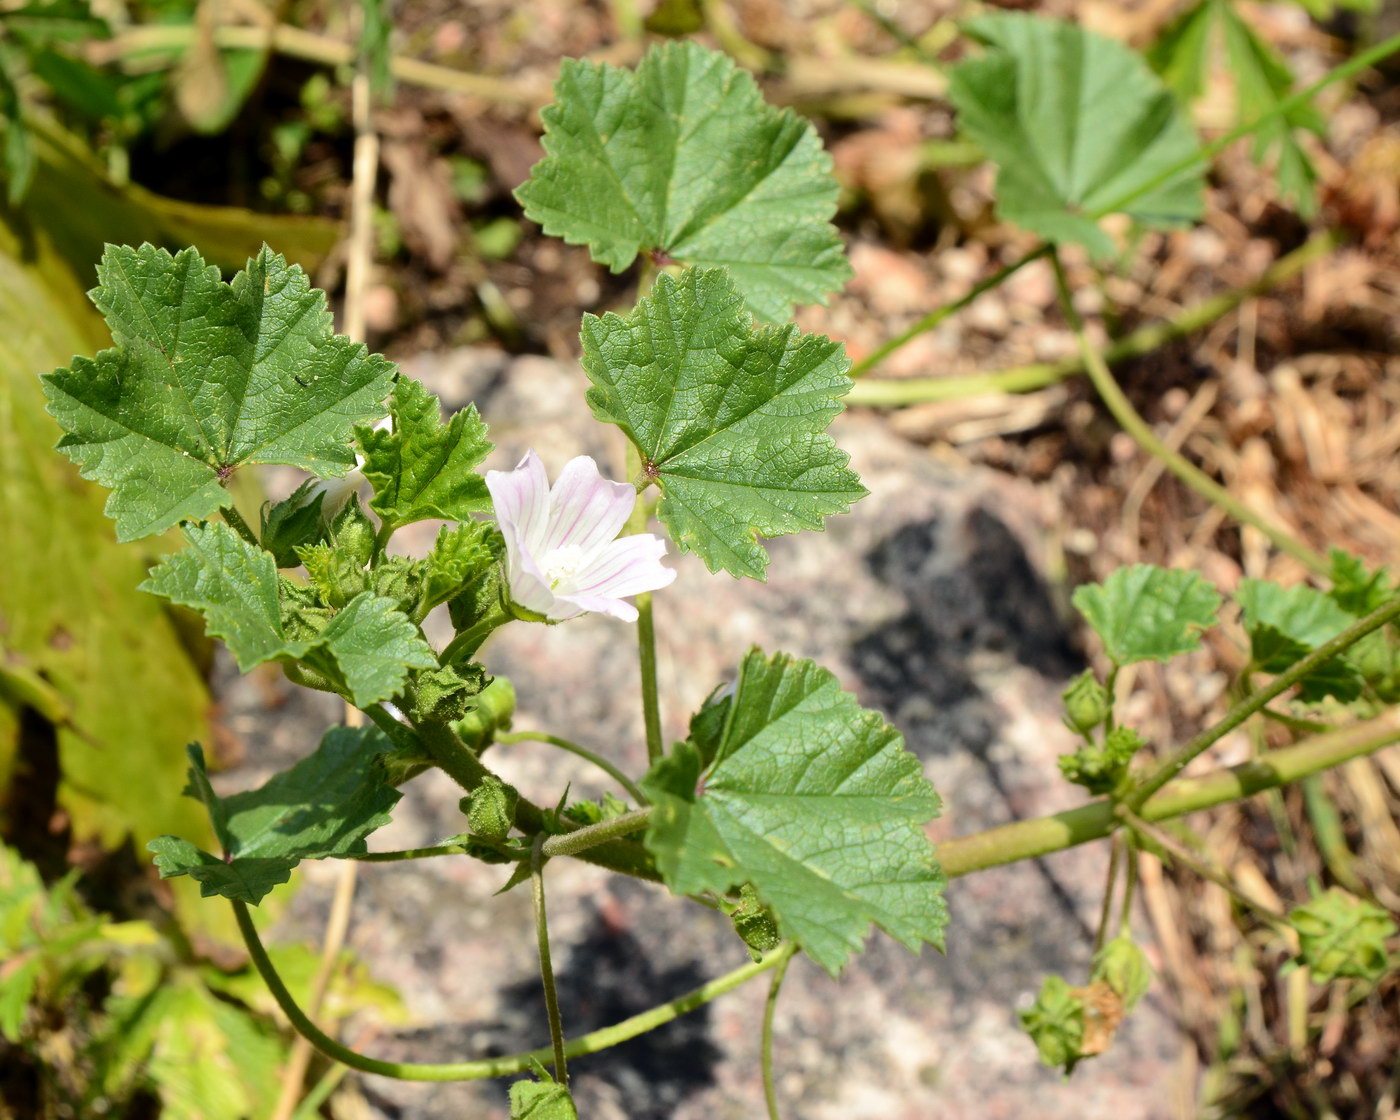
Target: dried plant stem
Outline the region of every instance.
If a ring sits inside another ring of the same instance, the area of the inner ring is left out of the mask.
[[[1331,570],[1326,559],[1284,530],[1268,521],[1236,498],[1183,456],[1166,445],[1133,407],[1114,379],[1103,357],[1089,341],[1073,302],[1063,268],[1057,253],[1051,254],[1062,310],[1077,338],[1087,373],[1100,398],[1118,423],[1143,449],[1156,458],[1184,484],[1240,522],[1258,530],[1282,551],[1296,558],[1313,572],[1324,575]]]
[[[1338,234],[1326,230],[1279,259],[1252,282],[1193,304],[1168,320],[1141,328],[1108,345],[1101,353],[1104,363],[1111,366],[1141,357],[1172,341],[1189,335],[1218,320],[1250,299],[1266,294],[1302,271],[1308,264],[1331,253],[1342,241]],[[870,379],[860,380],[845,397],[846,403],[883,407],[894,407],[987,394],[1031,392],[1085,372],[1084,358],[1076,356],[1051,363],[1036,363],[998,371],[960,376],[924,378]],[[859,365],[873,362],[874,355]]]

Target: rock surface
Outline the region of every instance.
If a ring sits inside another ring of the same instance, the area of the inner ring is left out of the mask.
[[[688,716],[754,644],[817,659],[901,729],[946,803],[934,836],[939,839],[1065,808],[1079,800],[1054,767],[1070,738],[1058,721],[1058,690],[1082,666],[1062,592],[1046,582],[1043,539],[1054,514],[1040,491],[989,471],[956,466],[896,437],[877,416],[844,414],[831,429],[872,494],[822,532],[773,540],[767,585],[710,575],[693,555],[671,557],[681,576],[655,599],[665,733],[682,738]],[[778,1092],[787,1116],[796,1120],[1037,1117],[1106,1120],[1165,1116],[1181,1042],[1156,990],[1128,1021],[1109,1053],[1083,1065],[1069,1082],[1041,1066],[1015,1018],[1051,970],[1080,983],[1086,975],[1107,853],[1100,845],[971,876],[951,884],[948,953],[913,957],[878,932],[838,982],[800,958],[789,972],[777,1013]],[[415,1028],[379,1032],[364,1048],[391,1057],[430,1061],[509,1052],[547,1043],[527,890],[492,898],[505,872],[465,860],[437,859],[410,864],[361,866],[350,945],[405,997]],[[646,1009],[744,963],[746,952],[720,915],[585,865],[559,860],[547,871],[551,932],[567,1033],[577,1035]],[[591,1120],[741,1120],[763,1114],[758,1045],[766,982],[760,980],[635,1041],[570,1064],[581,1115]],[[512,678],[521,698],[515,728],[553,731],[600,751],[632,774],[645,769],[633,632],[614,620],[589,615],[562,626],[507,626],[483,651],[489,670]],[[489,465],[508,468],[532,445],[553,474],[573,454],[596,455],[606,474],[621,475],[622,437],[590,418],[577,366],[465,349],[405,364],[453,409],[474,399],[499,445]],[[268,713],[264,694],[243,685],[228,700],[230,730],[257,747],[243,771],[222,780],[246,786],[304,754],[337,709],[308,695]],[[373,1117],[503,1119],[508,1081],[422,1086],[368,1077],[360,1085]],[[552,803],[567,781],[577,795],[602,796],[607,780],[576,758],[540,744],[494,747],[489,761],[530,796]],[[410,784],[392,825],[371,839],[377,849],[431,844],[462,829],[457,788],[437,773]],[[319,939],[336,869],[310,863],[278,937]],[[424,550],[436,527],[422,524],[404,547]]]

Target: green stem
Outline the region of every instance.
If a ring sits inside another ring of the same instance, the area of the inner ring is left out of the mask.
[[[649,764],[653,764],[661,758],[663,753],[662,729],[659,702],[655,629],[651,592],[645,592],[635,596],[635,604],[638,611],[638,645],[642,700],[647,750]],[[646,532],[648,523],[648,508],[639,495],[627,524],[627,533],[634,534]],[[629,440],[627,448],[628,464],[627,471],[628,477],[636,477],[642,473],[643,466],[640,453]]]
[[[578,855],[609,841],[628,835],[647,827],[652,812],[652,808],[643,808],[563,834],[551,836],[542,844],[545,857]]]
[[[1279,259],[1252,282],[1189,306],[1169,320],[1145,326],[1114,342],[1102,351],[1103,361],[1110,366],[1141,357],[1171,341],[1191,334],[1227,315],[1249,299],[1266,294],[1336,248],[1342,237],[1328,230],[1314,236],[1297,249]],[[870,379],[858,382],[844,398],[848,405],[893,407],[986,394],[1031,392],[1085,372],[1085,361],[1077,355],[1053,363],[1037,363],[993,372],[951,377]]]
[[[1194,778],[1179,779],[1158,790],[1140,807],[1130,806],[1144,820],[1157,821],[1180,816],[1273,789],[1400,741],[1400,710],[1391,710],[1380,717],[1288,747],[1271,751],[1264,757]],[[1078,846],[1110,835],[1121,823],[1113,800],[1105,798],[1050,816],[1019,821],[940,844],[937,852],[943,869],[950,878]]]
[[[326,1056],[358,1070],[404,1080],[441,1082],[491,1078],[528,1070],[533,1062],[552,1061],[553,1047],[542,1047],[531,1051],[482,1060],[437,1064],[407,1063],[379,1060],[350,1049],[321,1031],[298,1006],[275,969],[258,934],[246,905],[235,900],[231,903],[252,962],[292,1026]],[[568,1059],[595,1053],[635,1038],[723,995],[780,963],[780,953],[773,953],[759,961],[746,964],[675,999],[617,1023],[568,1041],[563,1049]]]
[[[221,512],[226,524],[248,543],[259,549],[263,548],[261,542],[243,517],[230,500],[230,505],[222,507]]]
[[[1012,263],[981,281],[959,299],[943,304],[885,343],[852,367],[847,375],[853,379],[858,379],[891,354],[918,336],[937,327],[951,316],[967,307],[983,294],[999,286],[1026,265],[1047,255],[1052,250],[1049,244],[1041,244]]]
[[[1129,833],[1125,840],[1126,879],[1119,919],[1119,936],[1131,936],[1131,910],[1138,879],[1138,870],[1139,850],[1133,834]]]
[[[1219,886],[1233,898],[1246,907],[1255,911],[1276,927],[1287,926],[1285,917],[1269,905],[1245,893],[1224,873],[1198,859],[1166,831],[1129,812],[1124,814],[1124,822],[1142,838],[1165,851],[1170,857],[1197,875]]]
[[[496,733],[495,741],[500,744],[527,742],[539,742],[552,745],[581,757],[612,777],[638,805],[647,805],[649,800],[630,778],[604,757],[571,741],[542,732],[534,731]]]
[[[1183,483],[1210,502],[1222,508],[1237,521],[1254,527],[1282,551],[1294,557],[1315,573],[1326,575],[1331,570],[1327,560],[1285,531],[1269,522],[1240,501],[1183,456],[1163,443],[1133,407],[1114,379],[1103,357],[1090,343],[1073,302],[1058,252],[1051,255],[1062,310],[1077,339],[1088,376],[1103,402],[1118,423],[1143,449],[1156,458]]]
[[[449,665],[459,659],[469,658],[476,652],[493,631],[511,620],[511,616],[505,609],[497,607],[468,629],[457,633],[439,655],[440,664]]]
[[[400,862],[441,856],[466,854],[470,849],[457,843],[419,848],[379,852],[356,853],[347,857],[362,862]]]
[[[541,833],[535,837],[531,862],[531,881],[540,969],[552,1044],[555,1080],[566,1087],[568,1083],[564,1037],[551,958],[547,924],[546,906],[542,872],[545,860],[544,851],[545,835]]]
[[[1253,133],[1261,126],[1276,118],[1283,117],[1308,102],[1326,87],[1357,74],[1400,50],[1400,34],[1397,34],[1343,63],[1309,86],[1273,104],[1257,117],[1236,127],[1216,140],[1170,166],[1097,210],[1090,216],[1097,218],[1122,211],[1133,202],[1148,195],[1162,185],[1200,164],[1209,163],[1215,156],[1235,142]]]
[[[1304,678],[1362,638],[1400,616],[1400,597],[1376,610],[1299,661],[1288,670],[1232,708],[1222,719],[1178,748],[1146,779],[1121,801],[1131,812],[1138,812],[1152,795],[1213,744]],[[1278,752],[1271,752],[1265,759],[1275,757]]]
[[[1113,896],[1123,847],[1115,835],[1110,845],[1110,857],[1104,889],[1100,916],[1095,936],[1093,951],[1096,955],[1104,944],[1112,910]]]
[[[472,750],[464,744],[448,724],[432,720],[423,720],[415,726],[424,745],[437,765],[468,792],[474,791],[488,776],[495,777]],[[615,839],[587,849],[587,854],[580,853],[581,858],[616,871],[652,881],[660,880],[648,853],[639,843],[624,839]],[[518,799],[515,815],[515,826],[528,836],[553,830],[546,826],[547,816],[542,808],[523,796]],[[570,822],[563,820],[558,824],[571,832]]]
[[[773,1050],[775,1017],[777,1002],[788,967],[798,948],[794,943],[788,943],[778,950],[780,959],[772,976],[764,1010],[761,1041],[761,1066],[765,1097],[769,1120],[781,1120],[776,1091]]]

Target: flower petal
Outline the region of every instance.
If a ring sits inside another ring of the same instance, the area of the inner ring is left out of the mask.
[[[676,571],[661,564],[661,558],[667,553],[665,540],[650,534],[637,534],[609,542],[590,563],[578,572],[571,590],[578,596],[594,595],[621,597],[659,589],[668,585],[676,579]]]
[[[539,543],[539,552],[547,552],[562,546],[573,546],[585,553],[590,553],[613,540],[622,528],[635,505],[637,494],[633,485],[607,480],[602,477],[593,458],[580,455],[566,463],[549,494],[550,509],[548,530]]]
[[[538,546],[547,526],[550,506],[548,479],[542,462],[531,449],[512,472],[487,471],[485,477],[487,488],[491,495],[498,522],[504,534],[508,524],[514,528],[520,546],[525,552],[538,555]]]
[[[592,612],[608,614],[625,622],[635,622],[639,616],[637,608],[624,600],[606,596],[577,594],[557,596],[560,607],[554,608],[560,612],[566,609],[562,604],[567,604],[572,608],[572,613],[548,613],[547,617],[559,621],[587,612]]]

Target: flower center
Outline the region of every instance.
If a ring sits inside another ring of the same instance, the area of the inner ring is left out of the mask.
[[[542,559],[541,570],[551,590],[558,590],[561,584],[573,583],[587,558],[583,549],[576,545],[562,545],[548,552]]]

